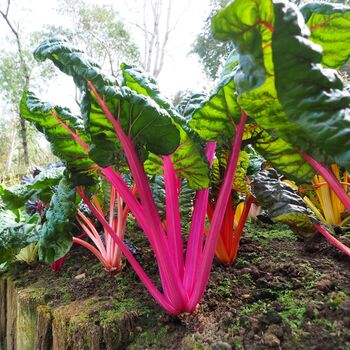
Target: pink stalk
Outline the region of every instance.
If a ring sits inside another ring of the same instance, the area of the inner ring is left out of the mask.
[[[121,239],[116,235],[112,228],[101,214],[92,204],[83,191],[79,187],[77,191],[91,211],[105,228],[111,236],[121,249],[124,255],[127,259],[147,289],[156,301],[165,309],[171,313],[176,315],[178,312],[176,308],[164,297],[154,285],[132,254]]]
[[[350,248],[345,245],[338,240],[334,237],[325,229],[320,225],[316,224],[313,224],[314,227],[328,240],[331,244],[335,246],[344,253],[349,256],[350,256]]]
[[[338,180],[334,175],[331,170],[327,168],[324,164],[320,163],[311,157],[307,155],[300,151],[299,152],[310,165],[323,177],[330,187],[336,194],[347,210],[350,214],[350,199],[343,187]]]
[[[78,221],[80,225],[84,231],[93,242],[96,246],[103,256],[107,257],[107,252],[99,235],[95,228],[91,225],[93,224],[88,225],[88,227],[82,222],[78,219]]]
[[[148,223],[145,214],[141,205],[125,182],[119,174],[110,166],[109,167],[102,169],[103,173],[105,177],[112,185],[124,200],[127,204],[131,211],[134,215],[141,228],[147,233],[148,227]]]
[[[107,271],[109,271],[113,270],[112,266],[105,260],[101,253],[97,249],[87,242],[79,238],[75,237],[73,237],[73,243],[75,243],[83,246],[92,252],[98,259],[102,264]]]
[[[138,190],[142,206],[149,224],[151,235],[155,238],[150,241],[156,256],[161,276],[162,285],[165,292],[169,297],[175,309],[183,310],[188,300],[188,296],[183,287],[180,277],[176,272],[176,267],[171,257],[168,244],[164,230],[153,199],[151,190],[146,175],[140,162],[132,140],[129,136],[125,134],[118,121],[109,110],[107,106],[90,81],[87,82],[97,99],[107,118],[112,124],[123,149],[136,185]]]
[[[123,201],[119,194],[117,194],[118,208],[117,230],[117,231],[121,240],[124,240],[124,238],[126,223],[127,215],[124,215],[123,206]],[[121,250],[119,249],[118,248],[114,255],[117,261],[121,259]],[[115,246],[114,244],[113,247],[117,248],[116,244]]]
[[[163,159],[165,194],[166,192],[166,219],[167,225],[168,243],[170,249],[174,254],[177,271],[182,281],[184,270],[183,245],[181,227],[180,210],[177,191],[178,185],[178,181],[174,167],[170,156],[164,156]]]
[[[120,231],[116,230],[116,227],[114,215],[116,196],[116,192],[113,186],[111,186],[110,202],[109,211],[109,223],[113,230],[117,232],[118,236]],[[116,245],[109,234],[105,231],[105,238],[106,246],[109,257],[108,257],[111,261],[113,260],[115,256],[114,251],[114,247],[118,247]],[[119,218],[119,210],[118,212],[118,220]]]
[[[184,281],[184,285],[189,295],[191,295],[193,289],[196,283],[196,279],[199,267],[201,263],[203,246],[204,232],[208,201],[209,192],[209,188],[197,191],[193,210],[193,214],[187,246],[186,259]],[[206,155],[211,167],[214,156],[216,147],[216,142],[208,142],[206,146]]]
[[[239,123],[236,127],[236,132],[232,147],[231,156],[226,171],[224,179],[214,211],[209,233],[204,248],[202,258],[202,262],[197,279],[197,284],[190,299],[189,310],[195,307],[201,298],[205,290],[208,280],[215,252],[216,245],[224,217],[225,210],[231,191],[239,156],[244,129],[247,119],[247,115],[242,111],[241,119]]]

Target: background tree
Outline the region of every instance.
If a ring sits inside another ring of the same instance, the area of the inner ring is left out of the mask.
[[[111,6],[88,5],[80,0],[67,0],[59,2],[58,14],[65,20],[57,23],[65,22],[65,27],[53,25],[34,31],[24,27],[23,16],[24,6],[16,0],[0,3],[1,17],[8,31],[3,37],[6,49],[0,52],[0,141],[2,146],[0,150],[0,176],[10,172],[25,173],[30,165],[43,165],[55,159],[43,137],[33,128],[25,123],[19,116],[19,104],[23,91],[29,87],[43,93],[50,87],[50,79],[55,77],[55,70],[48,64],[37,64],[33,58],[32,51],[45,37],[55,35],[67,36],[73,45],[84,50],[112,74],[116,76],[120,62],[125,61],[136,63],[139,58],[138,49],[116,11]],[[31,9],[25,9],[25,15],[30,17]],[[74,93],[74,83],[66,87],[70,86]],[[79,102],[79,95],[75,98]],[[35,79],[40,75],[40,80]]]
[[[17,59],[17,78],[14,84],[18,83],[22,90],[26,89],[29,85],[30,77],[30,71],[27,62],[26,58],[26,54],[23,50],[22,40],[20,35],[19,28],[19,24],[15,25],[13,21],[9,19],[11,1],[7,0],[6,9],[4,10],[0,10],[1,15],[8,27],[16,43]],[[24,164],[29,167],[29,155],[28,151],[27,130],[25,121],[19,114],[18,107],[16,113],[19,117],[23,151],[24,159]],[[19,102],[17,94],[14,94],[11,99],[11,102],[15,101]],[[12,63],[5,60],[5,67]],[[13,90],[17,92],[18,92],[18,89]],[[10,165],[11,163],[11,157],[10,159]]]
[[[139,41],[140,51],[140,58],[139,63],[146,72],[157,78],[162,71],[167,53],[167,49],[171,35],[178,25],[182,17],[189,7],[189,1],[185,7],[178,6],[173,0],[141,0],[124,0],[123,2],[129,13],[134,13],[133,20],[127,20],[130,24],[139,30],[141,40]]]
[[[211,10],[208,16],[205,21],[202,31],[197,37],[193,44],[192,49],[190,53],[197,55],[201,64],[202,64],[204,71],[209,79],[214,80],[219,77],[220,70],[222,66],[229,54],[233,48],[231,42],[222,42],[215,39],[212,34],[211,27],[211,19],[214,14],[219,10],[226,6],[229,2],[229,0],[211,0],[211,5],[210,3]]]
[[[110,71],[113,76],[116,76],[120,65],[124,61],[131,63],[137,63],[139,58],[139,51],[130,34],[121,19],[117,11],[110,6],[92,4],[88,4],[82,0],[64,0],[59,3],[58,12],[71,22],[69,27],[54,26],[48,27],[46,35],[62,35],[68,38],[74,46],[79,47],[94,59]]]

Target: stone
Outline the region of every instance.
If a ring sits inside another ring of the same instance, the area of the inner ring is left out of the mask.
[[[212,350],[232,350],[232,349],[231,345],[225,342],[220,341],[218,342],[211,347]]]
[[[279,339],[276,335],[269,333],[265,333],[263,337],[263,343],[268,346],[272,348],[279,348],[281,343]]]
[[[84,279],[86,277],[86,273],[82,273],[77,275],[74,277],[76,280]]]
[[[315,288],[323,292],[327,292],[333,289],[334,285],[334,282],[328,278],[326,277],[322,277],[318,279],[315,284]]]
[[[274,324],[272,324],[267,328],[266,333],[268,333],[272,334],[276,336],[280,339],[282,339],[284,334],[284,330],[283,329],[280,325]]]

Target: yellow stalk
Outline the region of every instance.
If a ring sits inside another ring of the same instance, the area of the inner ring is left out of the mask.
[[[235,210],[234,221],[234,228],[236,228],[239,222],[239,221],[244,209],[245,202],[240,202],[237,206]]]
[[[326,223],[326,221],[324,217],[323,217],[321,213],[318,209],[312,202],[309,198],[305,196],[303,199],[306,204],[313,212],[318,219],[322,222]]]

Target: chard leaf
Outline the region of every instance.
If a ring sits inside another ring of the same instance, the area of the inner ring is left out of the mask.
[[[136,93],[130,89],[125,87],[119,88],[116,80],[102,73],[101,67],[79,50],[72,47],[63,39],[54,38],[45,41],[37,48],[34,54],[38,60],[50,59],[61,71],[73,77],[74,81],[83,94],[81,105],[82,113],[86,127],[89,132],[93,144],[91,156],[100,166],[106,166],[112,164],[115,156],[110,150],[115,150],[119,153],[118,143],[112,125],[105,116],[94,95],[88,88],[87,81],[91,81],[107,105],[111,112],[120,123],[126,134],[132,138],[138,149],[144,148],[154,153],[163,155],[172,153],[179,144],[179,133],[167,112],[147,97]]]
[[[66,254],[71,249],[74,224],[74,220],[77,208],[76,201],[76,188],[65,176],[60,182],[55,193],[52,197],[49,208],[46,214],[46,221],[40,231],[39,250],[39,258],[50,264],[57,260]]]
[[[317,44],[321,45],[323,49],[322,64],[327,67],[337,69],[344,65],[350,56],[350,47],[349,43],[350,39],[350,7],[346,7],[340,4],[327,3],[321,2],[314,2],[303,5],[300,10],[311,33],[310,40]]]
[[[4,210],[0,212],[0,264],[5,263],[11,263],[19,252],[22,249],[30,244],[38,241],[38,216],[36,215],[29,217],[25,215],[19,218],[12,211]]]
[[[300,228],[306,228],[313,231],[310,219],[310,214],[303,200],[296,190],[292,189],[292,187],[281,180],[275,169],[270,168],[261,171],[257,173],[253,182],[253,191],[256,198],[260,205],[267,211],[270,218],[276,222],[282,222]]]
[[[36,190],[29,184],[23,185],[17,185],[9,188],[5,186],[0,186],[0,196],[2,201],[6,208],[11,210],[20,208],[24,206],[25,202],[31,198],[32,196],[36,194]]]
[[[63,167],[59,167],[55,168],[47,168],[42,171],[29,183],[18,185],[12,187],[0,186],[0,196],[2,201],[6,208],[11,210],[20,208],[24,206],[26,201],[30,199],[39,199],[45,202],[50,200],[52,193],[51,189],[58,184],[63,175],[65,168]]]
[[[211,96],[198,105],[189,124],[205,141],[216,141],[221,144],[226,142],[234,137],[234,124],[238,122],[241,114],[241,109],[237,100],[237,93],[234,80],[239,68],[235,68],[230,74],[225,76]],[[245,129],[243,139],[245,143],[251,143],[258,152],[265,158],[269,160],[276,169],[290,178],[302,182],[311,181],[314,172],[301,155],[297,152],[293,146],[289,144],[279,137],[273,136],[256,124],[253,120],[249,119]]]
[[[300,13],[287,3],[278,2],[275,6],[275,31],[273,35],[272,50],[275,69],[275,83],[279,99],[288,118],[301,127],[305,135],[309,137],[310,142],[306,150],[308,154],[315,154],[314,150],[309,147],[316,144],[327,154],[333,157],[336,163],[345,166],[350,166],[350,94],[344,90],[342,82],[335,70],[329,69],[323,69],[320,63],[322,58],[320,47],[308,40],[309,32]],[[295,146],[301,146],[297,142]]]
[[[170,116],[175,120],[175,124],[180,134],[180,143],[176,150],[172,153],[171,158],[174,168],[177,173],[178,177],[186,178],[190,187],[194,189],[199,189],[209,187],[209,176],[208,178],[209,167],[204,154],[203,149],[194,135],[186,128],[185,121],[172,104],[171,102],[161,95],[156,82],[152,77],[140,70],[134,67],[122,63],[122,69],[124,80],[124,84],[130,88],[143,95],[148,96],[160,106],[169,113]],[[145,170],[150,174],[162,174],[161,160],[153,154],[150,154],[144,164]]]
[[[141,95],[148,96],[154,101],[162,108],[166,110],[169,114],[176,117],[181,118],[177,113],[174,107],[170,101],[166,97],[162,95],[159,89],[156,81],[153,77],[142,70],[134,66],[128,65],[124,63],[121,66],[123,77],[123,84]]]
[[[94,180],[94,162],[89,158],[88,153],[72,136],[61,123],[52,116],[51,111],[54,111],[61,120],[64,123],[83,140],[86,144],[90,144],[90,138],[86,133],[81,118],[72,114],[67,108],[64,108],[40,101],[32,92],[25,92],[22,98],[20,106],[20,110],[22,117],[34,124],[38,130],[45,134],[46,138],[50,142],[53,153],[63,161],[67,168],[70,175],[74,177],[74,181],[79,184],[91,184]],[[40,186],[39,182],[36,186]],[[40,177],[37,181],[40,182]]]
[[[187,227],[191,221],[193,204],[196,192],[191,188],[186,180],[181,180],[181,188],[178,199],[179,203],[181,222],[182,226],[185,232],[188,227]],[[165,212],[166,204],[166,196],[164,186],[164,181],[162,176],[157,175],[151,178],[150,184],[152,191],[153,197],[159,213],[162,220],[166,220],[166,210]]]
[[[257,124],[271,135],[280,137],[289,144],[322,161],[330,161],[330,156],[335,161],[345,166],[350,163],[350,154],[347,150],[350,139],[350,118],[346,109],[349,104],[349,94],[344,91],[341,82],[335,71],[323,69],[320,64],[322,57],[322,48],[308,40],[309,31],[296,7],[284,1],[260,0],[235,0],[213,18],[213,31],[220,40],[233,40],[239,55],[240,66],[234,78],[238,95],[238,103],[245,112],[255,120]]]

